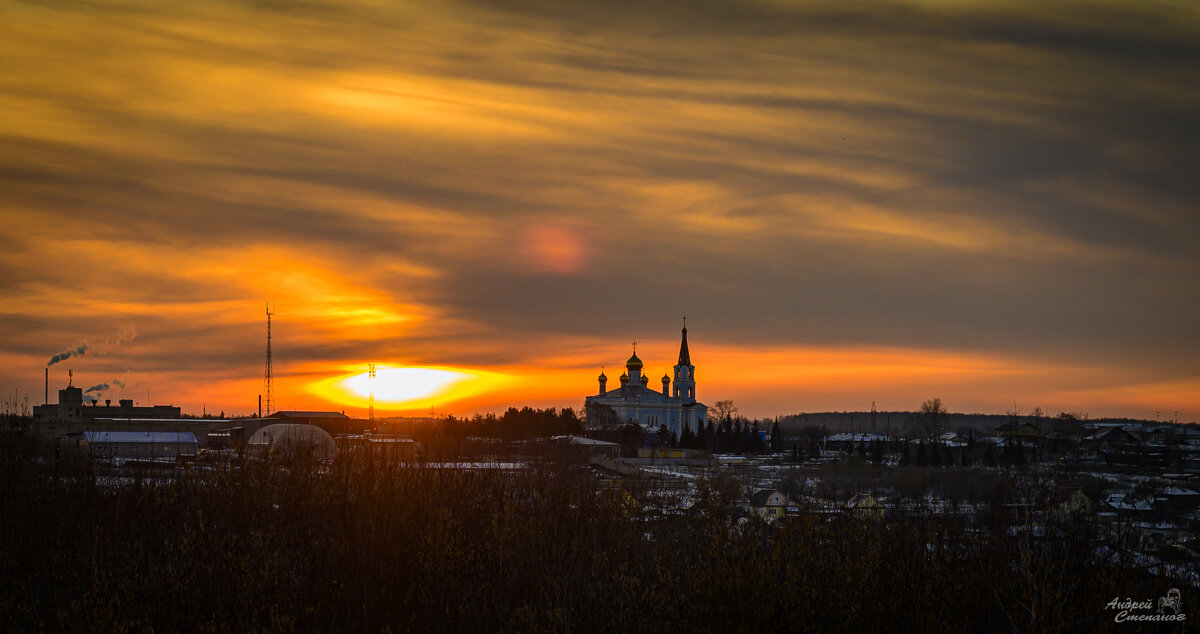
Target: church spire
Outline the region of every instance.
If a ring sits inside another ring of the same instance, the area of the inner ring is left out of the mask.
[[[683,318],[682,338],[678,361],[677,365],[685,366],[687,365],[691,365],[689,351],[687,341],[686,317]]]

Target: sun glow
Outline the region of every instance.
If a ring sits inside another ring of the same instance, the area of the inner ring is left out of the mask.
[[[424,408],[459,400],[494,389],[505,381],[506,377],[496,373],[445,367],[408,367],[377,365],[377,374],[373,386],[367,371],[359,371],[319,381],[310,385],[310,392],[327,399],[360,407],[367,404],[373,387],[376,408],[406,410]],[[355,366],[352,370],[361,370],[361,366]]]

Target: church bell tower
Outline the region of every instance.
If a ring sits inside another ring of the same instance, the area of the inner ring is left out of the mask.
[[[674,378],[672,390],[672,397],[683,399],[683,403],[694,403],[696,399],[695,394],[695,368],[691,363],[687,340],[686,317],[682,330],[681,346],[677,363],[674,367]]]

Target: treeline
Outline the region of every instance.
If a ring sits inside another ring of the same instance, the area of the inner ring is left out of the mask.
[[[777,424],[773,427],[771,439],[765,438],[759,422],[726,416],[715,425],[711,420],[696,432],[686,427],[677,438],[670,434],[665,425],[658,429],[658,441],[661,446],[705,450],[711,452],[732,452],[748,454],[760,453],[770,448],[778,448],[778,439],[782,438]]]
[[[197,472],[151,483],[129,472],[119,481],[91,474],[56,481],[33,467],[10,470],[0,494],[0,609],[6,631],[333,631],[664,632],[687,631],[880,631],[979,632],[1102,629],[1114,616],[1103,607],[1113,597],[1159,597],[1175,582],[1155,579],[1096,555],[1093,536],[1085,523],[1055,524],[1043,539],[1007,537],[1003,530],[966,531],[955,517],[905,518],[890,524],[814,514],[781,524],[735,519],[730,510],[741,498],[738,483],[724,479],[700,482],[692,505],[680,512],[663,512],[654,492],[634,485],[600,486],[587,472],[545,464],[518,475],[409,466],[360,465],[342,459],[329,470],[248,462],[224,472]]]
[[[584,422],[570,406],[559,411],[555,408],[535,409],[527,406],[520,409],[511,407],[500,416],[490,413],[483,415],[478,414],[469,419],[459,419],[451,415],[439,421],[438,429],[444,436],[461,438],[470,437],[484,437],[508,440],[519,440],[558,435],[581,434],[584,429]]]
[[[875,463],[883,463],[888,455],[896,455],[898,466],[984,466],[988,467],[1000,465],[1018,466],[1039,460],[1042,454],[1037,447],[1027,447],[1021,442],[1008,442],[998,447],[994,442],[969,440],[961,446],[951,446],[934,442],[901,440],[897,449],[895,443],[874,439],[865,441],[850,442],[845,453]],[[811,440],[808,444],[808,457],[820,455],[819,443]],[[800,442],[792,442],[792,453],[799,459],[805,458]]]

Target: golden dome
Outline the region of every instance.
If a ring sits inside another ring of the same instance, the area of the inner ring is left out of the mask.
[[[626,366],[627,370],[631,372],[634,371],[639,371],[643,368],[643,363],[637,356],[635,352],[628,360]]]

